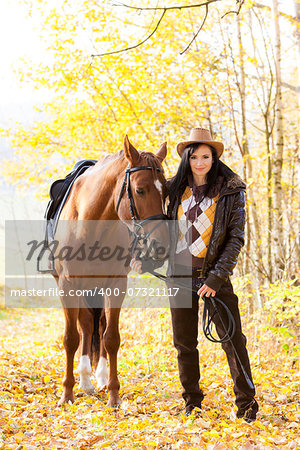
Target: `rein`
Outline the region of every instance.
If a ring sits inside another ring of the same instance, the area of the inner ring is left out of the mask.
[[[139,166],[132,168],[127,167],[125,174],[123,182],[119,196],[116,208],[117,214],[119,207],[120,203],[126,188],[127,197],[129,201],[129,207],[130,211],[131,219],[133,223],[134,227],[133,233],[134,237],[133,243],[131,249],[131,254],[133,254],[138,246],[140,242],[145,243],[156,228],[161,225],[163,220],[168,220],[167,215],[163,214],[159,214],[147,217],[146,219],[141,220],[138,214],[131,188],[130,176],[131,174],[141,170],[153,170],[152,166]],[[144,225],[153,220],[160,221],[154,225],[148,233],[145,234]],[[163,171],[159,168],[155,168],[159,172]]]

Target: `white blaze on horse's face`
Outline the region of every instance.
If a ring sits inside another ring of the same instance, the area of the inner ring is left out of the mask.
[[[162,189],[162,185],[160,181],[158,179],[154,181],[154,184],[158,191],[159,191],[160,195],[164,194],[163,193]]]
[[[162,211],[164,215],[165,213],[165,206],[163,194],[163,187],[160,181],[159,180],[155,180],[154,183],[155,186],[159,193],[159,194],[161,197]]]
[[[158,179],[154,181],[154,184],[158,191],[162,199],[162,212],[165,213],[165,207],[163,195],[163,187],[161,182]]]

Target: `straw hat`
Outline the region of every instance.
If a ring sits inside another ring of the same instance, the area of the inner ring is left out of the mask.
[[[209,130],[208,129],[200,128],[193,128],[190,133],[190,135],[188,141],[181,142],[177,144],[177,151],[180,157],[182,157],[183,152],[186,147],[191,144],[195,143],[199,143],[207,144],[215,148],[219,157],[221,156],[224,150],[224,146],[222,142],[213,141]]]

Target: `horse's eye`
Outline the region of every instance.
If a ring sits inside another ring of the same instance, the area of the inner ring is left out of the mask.
[[[143,195],[145,193],[144,189],[140,188],[136,188],[136,193],[140,195]]]

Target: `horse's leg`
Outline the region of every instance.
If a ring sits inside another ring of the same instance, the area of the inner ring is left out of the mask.
[[[81,330],[82,334],[81,353],[80,362],[78,368],[78,372],[80,376],[80,382],[79,387],[87,393],[94,393],[94,387],[91,381],[91,375],[92,371],[90,355],[91,349],[91,342],[93,330],[93,311],[86,308],[79,308],[79,323]]]
[[[108,406],[111,407],[116,407],[121,404],[121,400],[119,396],[119,391],[120,385],[117,374],[117,353],[120,345],[119,322],[120,308],[106,308],[105,312],[107,324],[106,330],[104,334],[104,343],[106,350],[108,354],[109,362],[109,375],[107,388],[109,393]]]
[[[98,361],[96,373],[97,387],[100,390],[107,386],[108,375],[107,358],[107,353],[104,344],[104,340],[103,336],[106,328],[106,322],[105,311],[103,308],[99,322],[99,326],[100,348],[100,356]]]
[[[59,404],[70,402],[68,401],[74,402],[73,389],[75,382],[73,371],[74,356],[79,344],[79,333],[77,329],[77,321],[79,309],[77,308],[64,308],[65,322],[65,329],[63,341],[66,353],[66,369],[65,376],[63,380],[63,392]]]

